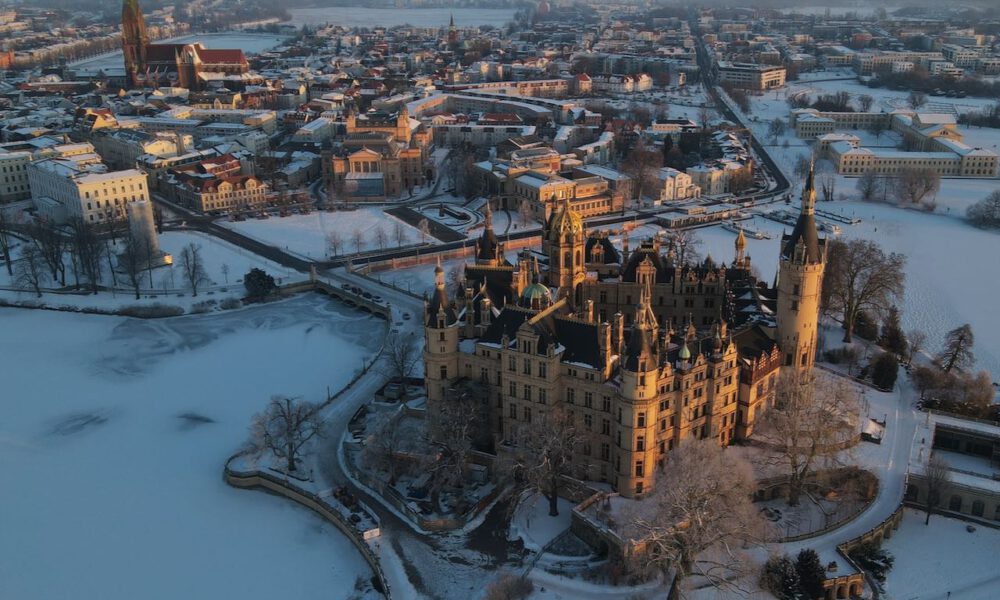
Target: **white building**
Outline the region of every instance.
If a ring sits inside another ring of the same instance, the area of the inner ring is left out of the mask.
[[[658,202],[653,205],[690,198],[698,198],[701,194],[701,190],[698,186],[693,184],[691,176],[676,169],[666,167],[660,169],[658,173],[659,189],[659,195]]]
[[[32,159],[31,154],[27,152],[6,152],[0,151],[0,204],[8,203],[26,199],[31,197],[27,171]]]
[[[47,149],[28,166],[28,179],[34,203],[39,212],[59,223],[78,218],[88,223],[103,223],[113,219],[124,219],[126,215],[126,205],[131,202],[149,200],[146,175],[138,169],[110,171],[90,144],[68,144]]]

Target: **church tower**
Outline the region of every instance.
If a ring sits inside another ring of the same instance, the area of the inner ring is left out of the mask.
[[[126,74],[129,85],[137,87],[140,75],[144,74],[146,67],[146,57],[147,47],[150,43],[143,15],[138,4],[138,0],[124,0],[122,8],[122,44]]]
[[[783,356],[782,364],[786,367],[795,366],[805,369],[811,368],[815,360],[821,288],[826,258],[826,240],[819,238],[814,216],[816,196],[812,166],[802,195],[800,215],[792,232],[782,236],[777,292],[777,341]]]
[[[448,35],[447,40],[449,45],[453,45],[457,43],[458,39],[458,35],[454,20],[453,13],[450,16],[450,21],[448,29]]]
[[[439,261],[435,271],[435,289],[431,298],[425,301],[425,343],[423,356],[425,369],[425,385],[429,407],[433,409],[435,403],[443,399],[450,381],[458,377],[459,326],[457,312],[447,296],[444,271]]]
[[[582,300],[579,296],[580,287],[586,276],[584,257],[585,235],[582,217],[570,207],[568,199],[563,199],[550,220],[547,233],[549,263],[548,270],[548,286],[557,287],[560,298],[567,297],[573,306],[578,306]]]

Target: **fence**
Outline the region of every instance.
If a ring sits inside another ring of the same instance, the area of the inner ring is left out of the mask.
[[[281,479],[263,471],[255,470],[244,472],[234,470],[231,466],[233,460],[244,455],[239,453],[227,459],[224,472],[225,479],[228,484],[238,488],[249,489],[260,488],[288,498],[314,511],[342,531],[360,552],[375,574],[375,581],[380,591],[387,599],[391,599],[391,593],[387,578],[382,568],[378,557],[367,543],[365,532],[360,531],[329,501],[286,480]],[[377,517],[368,513],[369,519],[378,524]]]

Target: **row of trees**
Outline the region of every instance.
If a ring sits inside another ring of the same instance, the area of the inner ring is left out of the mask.
[[[398,246],[402,246],[410,240],[406,230],[406,226],[400,221],[394,221],[392,229],[388,230],[380,224],[369,232],[365,231],[358,227],[354,228],[346,239],[339,231],[333,231],[327,235],[327,248],[331,256],[341,256],[344,252],[345,246],[349,243],[356,253],[360,253],[363,247],[369,239],[373,239],[381,251],[392,241]],[[425,244],[426,238],[429,234],[429,226],[425,218],[418,227]]]
[[[934,204],[926,202],[939,191],[941,178],[939,173],[935,169],[925,168],[908,168],[900,170],[899,175],[891,176],[877,173],[873,171],[867,171],[858,178],[856,186],[858,191],[864,200],[876,200],[887,201],[891,199],[903,206],[921,206],[933,210]]]

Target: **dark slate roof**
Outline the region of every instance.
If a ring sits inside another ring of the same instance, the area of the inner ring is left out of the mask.
[[[655,283],[668,283],[673,280],[674,270],[667,258],[656,251],[654,247],[650,244],[642,244],[631,253],[625,266],[622,271],[622,280],[630,282],[636,281],[636,269],[646,257],[649,257],[653,264],[656,271]]]
[[[589,323],[555,317],[554,320],[557,339],[566,349],[562,358],[562,362],[577,362],[599,367],[603,366],[603,354],[600,349],[599,330],[597,323]]]
[[[453,325],[457,320],[457,315],[454,308],[448,300],[446,292],[444,287],[436,287],[434,292],[428,302],[427,323],[435,324],[439,310],[443,307],[446,317],[446,325]]]
[[[504,308],[496,318],[491,321],[490,325],[479,340],[483,342],[494,343],[499,344],[505,334],[511,339],[515,338],[518,329],[524,321],[528,319],[532,316],[532,312],[511,306]]]
[[[561,358],[562,362],[575,362],[590,365],[598,368],[603,366],[599,338],[598,324],[579,321],[550,313],[532,325],[533,330],[539,337],[537,348],[538,354],[545,354],[552,345],[562,345],[565,349]],[[516,338],[517,332],[523,323],[539,313],[526,309],[512,306],[508,306],[494,319],[480,340],[481,342],[500,343],[505,333],[510,340]]]
[[[590,263],[594,262],[592,259],[592,249],[599,244],[602,248],[602,264],[617,264],[621,262],[621,256],[618,250],[608,237],[591,237],[587,239],[585,247],[585,262]]]
[[[492,227],[486,227],[476,243],[476,256],[477,260],[496,260],[499,245],[499,241]]]
[[[776,345],[775,341],[770,337],[765,329],[761,325],[756,325],[736,333],[733,338],[740,356],[746,358],[756,358],[762,355],[771,353]]]
[[[469,285],[477,295],[483,281],[485,281],[487,294],[494,306],[500,308],[507,304],[517,302],[513,290],[513,266],[508,264],[498,267],[486,267],[468,264],[465,268],[465,277]]]
[[[782,236],[782,250],[781,254],[783,259],[789,259],[794,256],[795,246],[802,241],[805,247],[805,257],[807,262],[813,264],[821,262],[821,247],[812,207],[815,201],[814,175],[811,169],[802,196],[803,207],[791,234]]]

